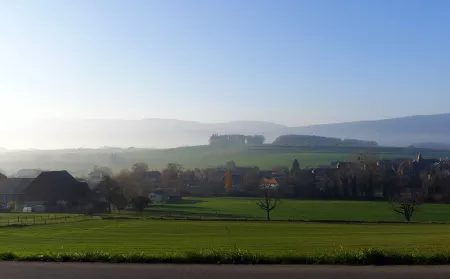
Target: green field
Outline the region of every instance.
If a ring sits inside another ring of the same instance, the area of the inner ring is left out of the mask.
[[[84,216],[80,214],[56,213],[21,213],[0,213],[0,226],[23,225],[28,225],[51,224],[63,223],[71,222],[75,222],[92,218],[88,216]]]
[[[186,169],[216,167],[232,160],[239,166],[256,166],[263,170],[281,166],[291,166],[293,160],[298,159],[302,168],[320,165],[327,165],[331,162],[336,161],[354,160],[357,153],[363,152],[376,153],[378,158],[415,158],[419,152],[426,158],[450,157],[450,150],[412,149],[388,147],[369,148],[365,147],[325,146],[318,147],[304,146],[281,146],[266,144],[261,146],[245,147],[228,147],[194,146],[169,149],[125,149],[69,150],[39,151],[23,151],[11,152],[6,156],[0,157],[0,168],[8,173],[13,173],[20,169],[27,168],[38,168],[46,170],[63,169],[67,170],[76,176],[85,176],[92,170],[92,166],[110,166],[117,172],[124,168],[129,169],[134,163],[141,162],[147,163],[151,169],[163,169],[169,163],[179,163]]]
[[[415,158],[419,152],[426,158],[431,158],[450,157],[450,150],[413,149],[390,147],[377,147],[373,148],[361,147],[319,147],[297,146],[279,146],[267,144],[262,146],[250,147],[221,148],[209,146],[194,146],[160,150],[139,150],[122,153],[127,160],[133,162],[147,162],[151,168],[163,168],[169,163],[178,163],[189,169],[197,168],[212,167],[222,165],[231,160],[235,161],[238,166],[256,166],[262,169],[268,169],[279,166],[291,166],[293,160],[296,159],[300,162],[301,167],[313,167],[319,165],[326,165],[334,161],[339,161],[354,160],[357,154],[363,152],[375,153],[378,158],[388,159],[389,158]]]
[[[278,263],[282,262],[301,263],[373,263],[384,262],[404,264],[450,263],[450,224],[430,224],[429,222],[450,222],[450,205],[438,204],[424,204],[413,220],[422,223],[355,223],[263,221],[264,213],[255,206],[255,199],[235,198],[187,198],[179,204],[156,204],[149,207],[143,216],[136,216],[133,212],[125,211],[118,220],[116,214],[93,218],[73,215],[65,223],[64,214],[51,215],[43,214],[0,214],[0,220],[14,220],[18,218],[32,221],[22,223],[30,226],[0,226],[0,259],[29,260],[65,260],[139,262],[168,262],[213,263],[217,261],[229,263],[237,261],[244,263]],[[360,221],[404,221],[393,213],[386,202],[320,201],[284,200],[273,213],[273,220],[337,220]],[[157,215],[166,218],[200,218],[206,220],[153,220]],[[34,226],[34,219],[47,218],[55,220],[46,224],[38,222]],[[239,221],[219,220],[226,219],[249,219]]]
[[[380,248],[388,251],[432,253],[445,252],[450,246],[450,225],[416,224],[340,224],[277,222],[231,222],[209,221],[158,221],[142,220],[101,220],[42,226],[33,226],[21,228],[7,227],[0,229],[1,252],[9,251],[34,253],[55,252],[94,252],[99,251],[111,253],[142,253],[157,255],[174,252],[185,252],[219,248],[232,249],[238,248],[270,255],[284,254],[294,252],[309,255],[339,251],[355,251],[362,248]]]
[[[387,202],[347,201],[322,201],[282,200],[280,204],[271,214],[272,220],[337,220],[360,221],[403,221],[401,216],[394,214],[390,206]],[[185,198],[180,204],[156,204],[152,205],[146,210],[145,215],[158,217],[163,216],[179,218],[215,218],[234,219],[238,218],[247,219],[264,219],[266,213],[258,208],[256,204],[257,199],[237,198]],[[425,204],[420,207],[418,212],[413,216],[412,221],[425,222],[450,222],[450,205],[444,204]],[[121,214],[135,214],[130,211]]]

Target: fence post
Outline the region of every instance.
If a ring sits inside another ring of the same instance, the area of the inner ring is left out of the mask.
[[[36,223],[35,216],[33,216],[33,222],[35,226]]]

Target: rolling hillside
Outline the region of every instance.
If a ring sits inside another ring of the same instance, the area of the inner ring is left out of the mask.
[[[450,157],[450,150],[437,150],[414,148],[378,147],[355,147],[343,146],[325,147],[293,146],[279,146],[268,144],[260,146],[219,148],[210,146],[197,146],[168,149],[81,149],[42,151],[38,150],[26,151],[10,151],[0,156],[0,171],[10,175],[21,169],[66,170],[77,176],[83,176],[89,173],[95,165],[100,166],[108,166],[116,172],[124,168],[130,168],[135,162],[146,162],[151,169],[162,169],[169,163],[179,163],[187,169],[211,167],[216,167],[222,165],[231,160],[242,166],[257,166],[262,169],[268,169],[281,166],[291,166],[293,159],[298,159],[302,168],[328,164],[334,161],[354,160],[359,152],[367,152],[376,153],[378,158],[414,158],[419,151],[426,158]]]
[[[372,121],[366,121],[319,125],[300,127],[289,127],[268,122],[246,121],[237,121],[225,123],[203,123],[166,119],[122,120],[55,120],[23,121],[15,126],[8,129],[8,138],[0,137],[0,146],[8,147],[7,143],[13,140],[17,146],[25,148],[53,149],[74,148],[98,148],[104,146],[154,148],[168,148],[207,144],[209,136],[214,133],[223,134],[229,134],[233,133],[250,135],[259,134],[266,136],[266,143],[272,143],[279,135],[295,134],[312,135],[375,141],[380,145],[399,146],[408,146],[415,143],[428,142],[450,144],[450,114],[443,114],[439,115],[418,116]]]

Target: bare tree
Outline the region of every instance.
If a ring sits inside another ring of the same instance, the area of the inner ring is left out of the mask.
[[[128,170],[121,170],[113,179],[117,182],[121,192],[127,199],[127,200],[131,200],[133,198],[142,194],[143,194],[144,190],[142,184],[141,177],[143,176],[136,175],[136,173],[135,172],[131,172]]]
[[[104,176],[102,180],[97,187],[97,191],[100,195],[104,197],[108,205],[108,212],[112,214],[112,205],[114,205],[118,208],[122,207],[124,197],[121,189],[119,185],[115,180],[108,176]]]
[[[162,171],[161,179],[161,183],[163,187],[168,188],[174,188],[178,189],[180,188],[182,183],[181,182],[180,176],[183,171],[183,167],[179,164],[173,163],[169,163],[166,168]]]
[[[418,211],[419,208],[422,203],[422,195],[418,192],[414,192],[409,189],[409,191],[400,195],[393,199],[390,203],[393,211],[398,214],[403,216],[408,224],[409,223],[414,213]]]
[[[261,188],[263,192],[263,199],[261,200],[256,203],[259,207],[261,209],[265,211],[266,213],[266,220],[270,222],[270,212],[275,209],[280,202],[279,198],[274,197],[275,190],[273,189],[268,185],[261,184]]]

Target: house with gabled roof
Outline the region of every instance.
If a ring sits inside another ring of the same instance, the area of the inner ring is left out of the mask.
[[[24,204],[31,203],[38,201],[45,204],[51,211],[54,211],[62,204],[66,205],[64,209],[58,209],[59,210],[70,211],[86,203],[90,200],[92,192],[91,192],[87,183],[79,181],[66,171],[46,171],[41,173],[37,178],[33,179],[29,185],[24,189],[23,196]]]
[[[277,180],[274,178],[263,178],[260,186],[261,186],[262,189],[274,189],[278,188],[279,184]]]
[[[23,198],[25,189],[29,186],[33,179],[31,178],[7,178],[0,181],[0,207],[6,207],[8,202],[12,201],[16,202],[16,206],[22,202],[23,202]]]

